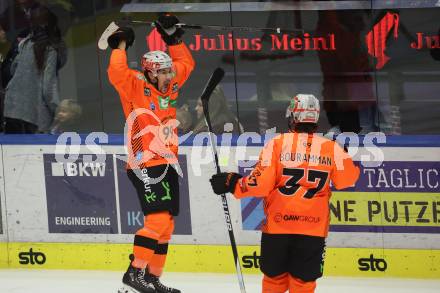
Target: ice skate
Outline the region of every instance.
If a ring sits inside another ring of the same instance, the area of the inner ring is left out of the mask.
[[[145,269],[140,269],[133,267],[131,263],[132,259],[130,257],[130,264],[128,268],[126,273],[124,274],[122,282],[123,282],[123,286],[118,290],[118,293],[153,293],[157,292],[154,287],[152,283],[147,281],[145,275]],[[173,292],[175,291],[164,291],[167,292]],[[181,291],[176,291],[177,293]]]
[[[153,285],[157,293],[181,293],[181,291],[177,289],[165,286],[165,285],[161,283],[159,278],[158,277],[147,272],[146,271],[145,278],[148,283]]]

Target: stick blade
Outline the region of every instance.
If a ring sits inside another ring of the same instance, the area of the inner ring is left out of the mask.
[[[208,102],[211,95],[216,86],[218,85],[223,78],[225,73],[223,69],[219,67],[215,69],[215,70],[208,81],[208,82],[205,88],[202,93],[201,98],[202,103],[204,103]]]
[[[119,27],[115,22],[111,22],[109,25],[102,34],[98,42],[98,48],[102,50],[106,50],[108,48],[108,44],[107,40],[110,35],[111,35],[119,29]]]

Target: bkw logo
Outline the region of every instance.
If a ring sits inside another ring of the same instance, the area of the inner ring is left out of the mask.
[[[61,163],[55,162],[57,163],[52,163],[52,176],[84,176],[101,177],[105,176],[106,163],[90,162],[73,162]]]

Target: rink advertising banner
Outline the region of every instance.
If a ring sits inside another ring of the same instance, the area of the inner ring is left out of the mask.
[[[144,216],[140,207],[138,198],[135,190],[127,175],[126,164],[124,160],[117,159],[118,190],[119,192],[120,217],[121,221],[121,234],[134,234],[139,229],[143,227]],[[175,219],[175,226],[174,235],[192,235],[191,222],[191,214],[189,196],[188,180],[187,161],[186,155],[178,155],[179,164],[183,174],[183,178],[179,176],[179,187],[180,209],[180,213]],[[117,157],[121,157],[123,155],[117,155]]]
[[[35,269],[59,269],[61,263],[63,269],[99,270],[125,270],[127,263],[127,251],[132,250],[132,244],[96,243],[11,243],[7,245],[0,242],[0,251],[6,252],[0,255],[0,267]],[[440,250],[389,249],[377,248],[326,248],[326,254],[324,266],[324,276],[376,277],[387,277],[440,279],[440,271],[437,266],[440,261]],[[166,263],[165,270],[169,272],[192,272],[235,273],[235,268],[232,260],[232,253],[229,245],[170,245],[168,252],[169,258],[174,261]],[[260,267],[260,246],[238,246],[238,252],[244,274],[261,274]]]
[[[0,195],[0,235],[4,234],[3,233],[3,215],[5,215],[8,213],[3,213],[3,208],[4,210],[5,206],[3,203],[5,200],[5,192],[2,192],[5,190],[4,181],[0,182],[0,186],[1,190]],[[2,172],[2,177],[4,178],[3,174]],[[1,163],[3,164],[3,160]]]
[[[56,158],[54,154],[44,154],[44,167],[48,215],[49,233],[83,233],[106,234],[114,234],[118,233],[118,228],[116,210],[116,200],[114,178],[113,155],[106,155],[104,160],[95,162],[83,159],[87,156],[80,154],[77,159],[67,162],[59,162]]]
[[[57,160],[50,145],[14,146],[2,147],[3,167],[5,175],[5,194],[2,194],[3,238],[9,242],[0,243],[0,267],[16,268],[91,269],[122,270],[126,268],[127,255],[132,249],[132,233],[142,226],[142,215],[136,194],[126,174],[125,162],[116,158],[124,151],[120,145],[104,147],[106,154],[103,161],[96,164],[88,162],[85,151],[72,161],[61,163]],[[330,208],[332,222],[324,274],[331,276],[383,276],[439,278],[439,237],[440,205],[438,149],[434,147],[418,148],[384,148],[385,156],[390,160],[375,168],[361,166],[361,178],[353,189],[342,191],[334,191]],[[166,271],[187,272],[235,272],[225,227],[223,210],[219,208],[218,198],[210,192],[209,178],[215,171],[212,161],[204,160],[205,164],[200,166],[202,149],[184,145],[180,150],[179,163],[184,174],[180,181],[181,213],[176,220],[176,233],[173,237],[169,250],[171,262],[167,263]],[[261,199],[247,198],[240,201],[230,201],[231,214],[236,225],[237,243],[244,273],[259,273],[259,230],[263,216]],[[245,167],[238,158],[229,160],[225,166],[229,170],[248,174],[253,167]],[[91,218],[109,218],[109,226],[99,226],[100,222]],[[227,150],[231,158],[239,152],[235,148]],[[250,155],[257,154],[260,147],[252,147]],[[225,148],[219,147],[220,154]]]
[[[346,248],[327,248],[324,264],[324,276],[331,276],[374,277],[400,277],[423,278],[440,278],[440,270],[438,270],[438,264],[440,261],[440,251],[399,249]],[[244,273],[260,273],[260,247],[242,246],[239,249]]]
[[[3,207],[2,202],[2,198],[0,194],[0,235],[3,234],[3,221],[2,217],[3,217],[2,209]],[[3,194],[2,192],[1,194]]]
[[[260,230],[264,218],[263,201],[261,198],[251,197],[247,197],[240,200],[241,208],[242,224],[244,230]],[[245,176],[249,175],[255,165],[258,161],[239,161],[239,173]],[[241,167],[245,165],[247,167]]]
[[[350,191],[367,192],[405,192],[440,193],[440,162],[435,162],[425,161],[421,162],[417,161],[386,161],[377,167],[364,167],[361,163],[361,175],[354,188],[346,189]]]
[[[331,202],[331,231],[340,232],[374,232],[397,233],[440,233],[440,194],[420,193],[388,193],[334,192]]]
[[[333,191],[330,205],[331,215],[331,224],[330,231],[337,232],[373,232],[396,233],[440,233],[440,162],[394,161],[386,161],[378,167],[365,167],[360,163],[361,175],[355,187],[341,191]],[[243,226],[244,230],[259,230],[264,216],[261,198],[245,198],[241,204]],[[239,172],[248,174],[252,168],[240,168]]]

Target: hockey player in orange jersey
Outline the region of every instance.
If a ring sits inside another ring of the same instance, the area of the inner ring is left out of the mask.
[[[359,177],[359,168],[355,166],[349,155],[335,142],[315,134],[320,111],[319,102],[313,95],[299,94],[292,99],[286,115],[290,131],[280,135],[268,142],[261,152],[258,163],[249,176],[244,177],[236,173],[222,173],[213,175],[210,181],[215,194],[230,192],[238,199],[250,196],[262,197],[264,202],[265,221],[262,228],[261,249],[261,270],[263,274],[262,293],[313,293],[316,287],[316,280],[322,276],[325,251],[325,241],[329,227],[329,201],[331,196],[330,183],[334,185],[337,190],[353,186]]]
[[[180,39],[184,30],[175,26],[179,21],[174,15],[161,15],[154,25],[167,45],[170,55],[160,51],[151,51],[141,56],[142,73],[128,68],[126,51],[134,42],[134,31],[129,27],[121,27],[107,39],[112,50],[108,72],[109,80],[119,94],[124,113],[127,119],[127,145],[128,155],[127,174],[135,188],[144,214],[144,227],[135,233],[133,255],[130,256],[130,264],[123,278],[123,286],[118,293],[134,292],[145,293],[179,293],[179,290],[163,285],[159,279],[162,273],[168,249],[168,244],[174,229],[174,218],[179,212],[179,191],[178,174],[172,165],[177,163],[177,143],[176,100],[180,87],[185,83],[195,65],[194,61],[189,50]]]

